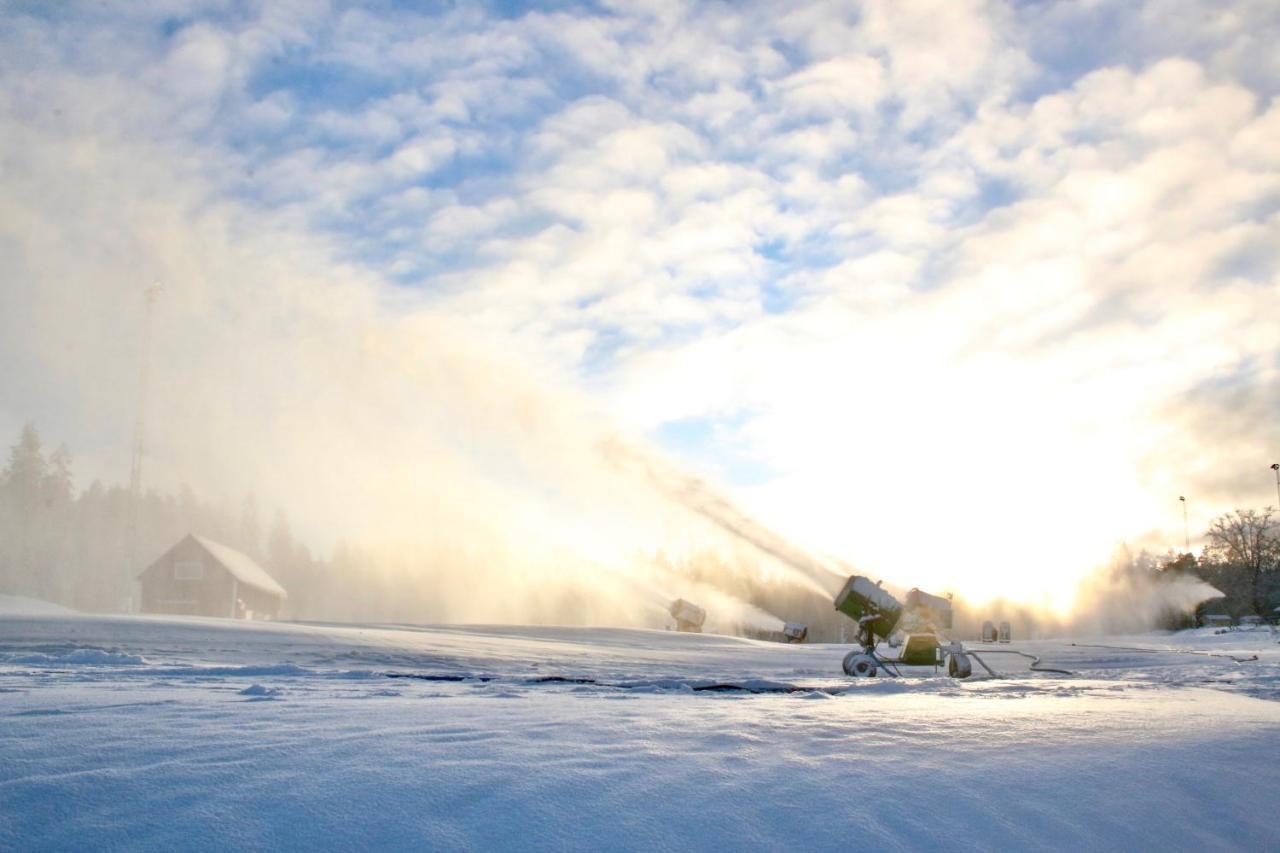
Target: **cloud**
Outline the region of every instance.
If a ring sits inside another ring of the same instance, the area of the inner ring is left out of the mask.
[[[199,410],[239,445],[250,445],[255,420],[237,425],[227,412],[246,409],[302,431],[316,417],[306,400],[366,399],[358,340],[385,320],[427,311],[502,351],[584,391],[624,429],[655,432],[674,422],[727,422],[736,467],[755,466],[740,502],[816,545],[908,583],[973,577],[975,585],[1067,598],[1071,583],[1133,531],[1173,543],[1180,521],[1168,495],[1192,492],[1202,516],[1268,497],[1255,457],[1275,447],[1277,343],[1270,315],[1278,284],[1280,72],[1271,49],[1280,27],[1270,3],[1217,6],[1181,1],[1136,4],[804,3],[779,13],[773,4],[571,7],[497,17],[478,7],[373,12],[311,4],[76,8],[56,16],[7,6],[0,50],[6,191],[1,236],[12,260],[0,287],[8,310],[4,419],[48,418],[79,445],[76,422],[109,423],[103,446],[126,441],[128,413],[91,375],[129,376],[135,353],[108,320],[140,276],[199,281],[180,311],[194,353],[234,347],[303,375],[247,390],[222,375],[227,405]],[[450,440],[414,433],[407,381],[376,391],[376,407],[442,459]],[[326,306],[317,321],[340,348],[288,335],[309,299]],[[335,446],[372,428],[355,418],[318,429]],[[76,294],[112,269],[121,289]],[[716,469],[723,461],[708,450],[688,463]],[[307,368],[349,379],[328,389]],[[34,282],[68,282],[42,293]]]

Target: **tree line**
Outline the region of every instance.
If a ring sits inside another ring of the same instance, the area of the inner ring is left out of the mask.
[[[126,612],[133,608],[136,574],[189,532],[198,532],[239,549],[266,565],[287,589],[297,589],[302,597],[291,605],[295,613],[306,609],[307,582],[323,568],[304,545],[294,540],[285,514],[278,510],[269,526],[263,524],[254,496],[245,497],[238,513],[200,498],[185,484],[175,495],[149,490],[139,495],[136,506],[129,488],[95,481],[76,494],[71,453],[64,444],[47,453],[37,429],[28,423],[12,446],[0,477],[0,593],[28,596],[87,611]]]
[[[86,611],[127,612],[133,608],[136,574],[189,532],[199,533],[240,550],[264,565],[290,593],[280,617],[290,619],[419,622],[466,620],[430,582],[406,584],[406,575],[442,579],[441,565],[454,577],[492,578],[502,565],[514,565],[515,555],[495,552],[479,542],[432,555],[435,566],[395,565],[369,551],[341,542],[323,559],[294,537],[285,511],[276,509],[267,524],[253,494],[245,497],[237,509],[201,499],[185,484],[174,494],[147,489],[135,502],[129,488],[95,481],[76,493],[71,451],[63,444],[47,452],[35,426],[28,424],[11,447],[0,477],[0,593],[30,596]],[[1258,615],[1273,619],[1280,604],[1280,528],[1273,508],[1237,510],[1214,519],[1201,554],[1125,554],[1110,567],[1111,578],[1131,584],[1171,583],[1190,577],[1204,580],[1224,595],[1199,604],[1196,614]],[[783,619],[810,625],[810,641],[840,642],[847,626],[830,601],[754,566],[706,554],[670,561],[658,553],[669,572],[711,585]],[[541,621],[555,621],[557,614],[582,611],[579,600],[587,591],[546,590],[533,612],[542,614]],[[968,622],[1005,613],[1034,628],[1037,616],[997,604],[978,614],[957,613],[957,631],[964,637],[977,629]],[[1158,620],[1162,628],[1186,627],[1194,616],[1173,609]],[[1120,623],[1098,627],[1122,630]]]
[[[520,567],[520,556],[496,542],[440,542],[425,554],[390,554],[340,540],[325,558],[294,537],[285,511],[275,509],[268,524],[252,493],[236,508],[201,498],[186,484],[173,494],[150,488],[134,499],[129,488],[95,481],[77,493],[71,451],[63,444],[48,452],[34,424],[24,426],[0,473],[0,594],[27,596],[90,612],[130,612],[136,604],[137,575],[189,532],[203,535],[250,555],[273,575],[289,593],[279,617],[290,620],[423,623],[504,619],[553,623],[566,618],[576,623],[593,617],[589,589],[562,585],[528,590],[505,612],[490,606],[495,596],[502,604],[504,582]],[[477,592],[495,591],[476,609]]]
[[[1206,581],[1224,594],[1222,598],[1204,602],[1197,610],[1199,615],[1209,612],[1224,613],[1236,619],[1253,614],[1272,621],[1280,615],[1277,610],[1280,605],[1280,522],[1271,506],[1259,510],[1242,509],[1215,518],[1207,532],[1208,543],[1198,558],[1188,553],[1163,567],[1163,571],[1189,574]]]

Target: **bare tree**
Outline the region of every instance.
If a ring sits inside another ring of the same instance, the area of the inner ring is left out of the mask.
[[[1280,537],[1274,529],[1272,508],[1268,507],[1260,511],[1250,510],[1238,510],[1215,519],[1207,533],[1211,555],[1222,562],[1238,567],[1248,580],[1252,607],[1257,614],[1265,613],[1267,605],[1264,582],[1268,576],[1277,572],[1280,555]]]

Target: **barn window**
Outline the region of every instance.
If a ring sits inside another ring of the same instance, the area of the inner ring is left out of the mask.
[[[203,578],[204,574],[204,568],[201,560],[180,560],[173,563],[173,576],[175,580],[199,580]]]

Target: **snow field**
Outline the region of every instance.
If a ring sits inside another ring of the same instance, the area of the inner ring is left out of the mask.
[[[1035,644],[1082,675],[1048,677],[1016,672],[1008,679],[961,682],[925,677],[853,683],[838,671],[843,646],[781,646],[727,638],[606,629],[423,628],[250,625],[209,620],[28,616],[0,620],[0,850],[142,849],[643,850],[840,849],[1266,849],[1273,841],[1280,717],[1278,647],[1269,635],[1186,639],[1197,650],[1257,653],[1258,661]],[[698,691],[696,687],[753,679],[795,692]],[[1154,647],[1183,641],[1145,636],[1097,643]],[[546,677],[596,679],[597,684],[538,680]]]

